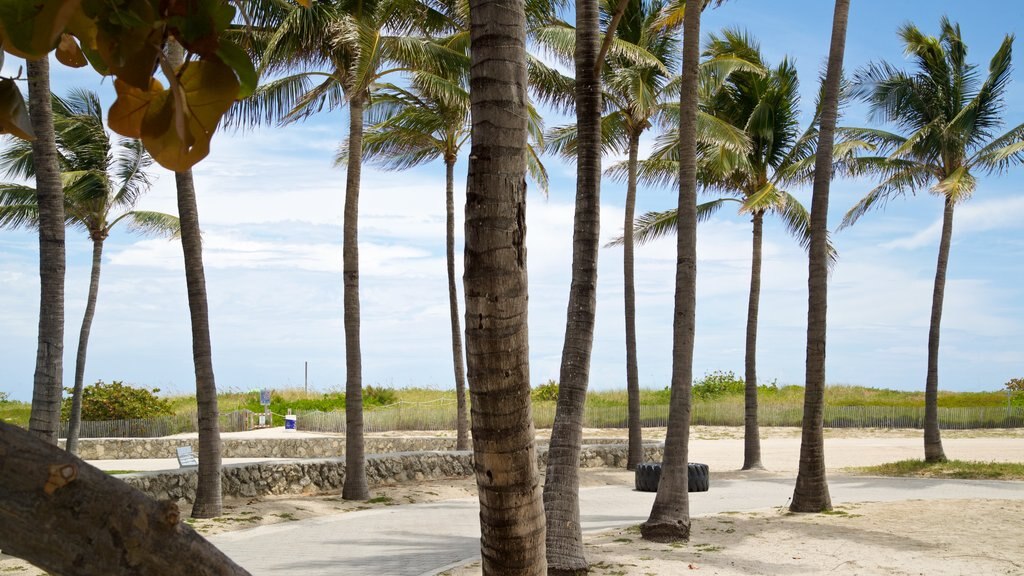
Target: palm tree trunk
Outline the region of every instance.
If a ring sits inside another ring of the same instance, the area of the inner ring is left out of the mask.
[[[581,450],[583,416],[589,377],[596,310],[597,267],[600,234],[601,116],[601,86],[597,58],[601,41],[598,20],[598,4],[596,0],[581,0],[576,3],[576,43],[575,52],[577,139],[577,183],[574,224],[572,274],[560,371],[558,397],[550,444],[543,496],[547,526],[546,538],[548,573],[573,575],[587,570],[579,518],[578,477],[579,455]]]
[[[350,101],[349,154],[347,168],[343,231],[344,324],[346,351],[346,471],[341,498],[349,500],[368,500],[369,495],[365,466],[362,389],[360,326],[358,231],[358,205],[360,188],[364,100],[363,95],[354,95]]]
[[[691,531],[688,492],[688,446],[690,419],[696,299],[696,265],[697,199],[696,124],[698,97],[697,86],[700,49],[700,30],[701,10],[687,9],[684,22],[683,55],[680,102],[680,171],[678,205],[677,252],[673,333],[673,355],[670,408],[661,478],[649,519],[640,527],[643,539],[661,542],[687,540]]]
[[[940,337],[940,328],[944,296],[944,292],[951,241],[955,202],[946,195],[940,244],[934,284],[931,318],[929,331],[927,375],[925,397],[924,445],[926,462],[941,462],[946,460],[941,440],[937,409],[938,391],[938,364]]]
[[[762,469],[758,422],[758,393],[756,371],[757,331],[761,276],[763,225],[764,212],[756,211],[753,216],[752,260],[746,336],[745,365],[745,415],[744,456],[743,470]]]
[[[455,218],[454,195],[454,169],[456,158],[445,158],[446,172],[446,252],[453,362],[457,401],[457,433],[456,450],[469,450],[469,426],[466,402],[464,355],[464,351],[462,342],[455,268]]]
[[[628,445],[627,470],[634,470],[643,459],[642,432],[640,417],[640,397],[638,377],[634,263],[634,244],[633,233],[637,184],[638,151],[640,134],[637,132],[630,135],[628,165],[628,179],[625,204],[623,243],[624,291],[628,412]]]
[[[40,269],[40,305],[37,352],[29,430],[38,437],[52,444],[57,444],[60,423],[63,376],[65,255],[64,197],[54,131],[49,78],[49,59],[45,57],[26,61],[29,90],[29,115],[36,138],[31,144],[35,166],[37,198],[39,217]]]
[[[84,377],[89,337],[94,316],[98,294],[101,268],[103,245],[103,239],[93,239],[93,253],[90,284],[86,308],[81,327],[77,352],[75,378],[68,432],[66,450],[76,455],[80,429],[82,400],[84,385]]]
[[[810,224],[809,272],[808,281],[808,310],[805,395],[798,477],[790,510],[796,512],[819,512],[832,509],[825,469],[823,433],[826,345],[828,261],[828,238],[827,221],[833,150],[850,0],[836,0],[829,57],[825,82],[818,146],[816,153]]]
[[[498,575],[539,576],[546,574],[544,510],[538,472],[530,396],[526,238],[526,157],[527,129],[526,20],[523,0],[470,0],[471,50],[470,87],[472,131],[466,206],[465,241],[466,349],[471,402],[474,461],[480,507],[482,573],[486,576]]]
[[[222,508],[221,469],[221,446],[217,392],[213,370],[208,301],[202,252],[202,242],[195,189],[192,171],[175,172],[181,243],[183,251],[192,336],[193,357],[196,377],[196,392],[198,416],[199,451],[198,480],[192,518],[212,518],[220,515]],[[167,48],[168,59],[175,70],[183,61],[183,49],[178,43],[170,41]]]

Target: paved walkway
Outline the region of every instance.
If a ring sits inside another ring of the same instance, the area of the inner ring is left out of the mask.
[[[323,575],[427,576],[479,556],[478,502],[474,499],[399,506],[343,514],[220,534],[209,540],[256,576],[267,574],[312,576]],[[969,498],[990,499],[1024,499],[1024,482],[937,480],[834,476],[828,480],[833,504],[854,502]],[[769,473],[735,473],[712,478],[711,492],[691,494],[691,514],[695,516],[785,506],[791,496],[795,480],[794,476]],[[606,486],[581,489],[581,520],[585,531],[597,531],[645,522],[655,494],[632,491],[632,486]]]

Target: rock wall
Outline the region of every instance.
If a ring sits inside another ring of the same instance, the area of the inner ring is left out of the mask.
[[[225,465],[222,470],[222,488],[225,497],[256,497],[293,494],[315,494],[340,491],[344,482],[345,466],[344,458],[322,458],[297,461],[279,461],[243,464]],[[367,480],[370,487],[396,483],[464,477],[473,475],[472,453],[468,451],[424,451],[372,455],[367,457]],[[168,499],[190,503],[194,500],[197,480],[195,468],[168,471],[136,473],[117,476],[127,483],[158,499]],[[627,456],[626,445],[584,446],[580,458],[580,467],[625,467]],[[661,461],[664,446],[652,444],[645,446],[645,460]],[[547,449],[541,447],[538,451],[538,462],[542,470],[546,467]]]
[[[222,438],[222,458],[335,458],[344,456],[345,442],[342,436],[324,436],[309,438],[272,438],[252,439]],[[102,460],[172,458],[176,457],[176,447],[189,445],[198,453],[198,438],[108,438],[104,439],[80,439],[78,457],[87,460]],[[455,438],[425,437],[365,437],[365,452],[371,454],[399,452],[453,450],[455,446]]]

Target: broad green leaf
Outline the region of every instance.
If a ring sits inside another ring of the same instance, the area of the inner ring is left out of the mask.
[[[205,59],[217,53],[222,35],[234,19],[237,10],[230,2],[207,2],[178,2],[170,4],[167,16],[167,28],[179,43],[188,51]]]
[[[29,59],[38,58],[46,54],[54,48],[61,33],[72,16],[79,8],[81,0],[0,0],[0,34],[3,38],[4,49],[17,56]]]
[[[246,98],[254,92],[258,84],[258,75],[250,57],[245,51],[236,44],[222,37],[217,55],[222,61],[233,69],[240,83],[238,99]]]
[[[124,136],[131,138],[140,138],[142,133],[142,124],[148,107],[153,100],[155,95],[163,91],[163,86],[157,79],[151,79],[150,90],[141,90],[115,77],[114,86],[118,96],[108,113],[108,123],[111,129]]]
[[[12,78],[2,78],[0,82],[0,132],[11,134],[25,140],[34,140],[35,136],[23,97]]]
[[[98,54],[106,65],[109,73],[142,90],[148,89],[164,39],[164,28],[158,25],[153,7],[148,0],[126,0],[117,5],[101,4],[102,9],[95,16],[98,28],[96,36],[96,45]]]
[[[57,59],[64,65],[75,68],[80,68],[86,66],[88,62],[85,55],[74,38],[69,34],[62,34],[56,52]]]

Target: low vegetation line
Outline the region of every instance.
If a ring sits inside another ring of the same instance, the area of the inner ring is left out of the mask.
[[[959,460],[950,460],[945,462],[929,463],[922,460],[909,459],[875,466],[853,468],[849,470],[861,474],[900,477],[966,479],[1007,480],[1024,480],[1024,463],[967,461]]]

